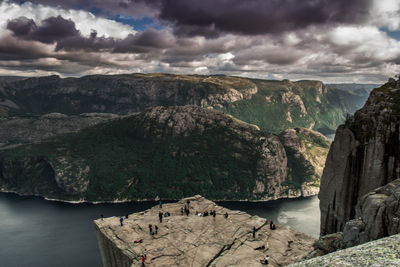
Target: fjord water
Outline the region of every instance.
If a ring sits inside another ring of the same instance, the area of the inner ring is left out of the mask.
[[[37,197],[23,197],[12,194],[0,193],[0,266],[13,267],[38,266],[42,267],[71,266],[102,266],[93,224],[93,220],[98,218],[102,212],[105,217],[123,215],[144,210],[157,204],[153,202],[137,202],[110,204],[74,204],[52,201],[47,201]],[[272,219],[280,224],[286,224],[315,237],[319,235],[319,221],[320,217],[317,197],[296,199],[288,199],[266,202],[220,202],[219,205],[232,209],[245,211],[250,214]]]

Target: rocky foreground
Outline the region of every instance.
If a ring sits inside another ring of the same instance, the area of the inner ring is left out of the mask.
[[[290,267],[324,267],[328,266],[347,267],[384,266],[388,267],[395,266],[400,266],[400,235],[396,235],[384,238],[346,249],[341,250],[327,255],[304,261],[292,264]]]
[[[161,209],[158,205],[143,212],[132,214],[120,224],[120,219],[116,217],[95,220],[95,227],[104,266],[116,266],[120,267],[139,266],[141,262],[141,258],[146,248],[147,252],[146,266],[263,266],[259,261],[269,254],[270,259],[269,266],[284,266],[299,260],[312,251],[313,238],[286,226],[277,225],[276,230],[270,230],[270,225],[266,218],[250,215],[244,212],[231,210],[218,206],[213,202],[198,195],[193,197],[183,199],[176,203],[164,204]],[[204,217],[196,216],[195,212],[201,212],[215,210],[217,215]],[[189,200],[190,216],[181,215],[181,209],[186,205]],[[164,213],[168,211],[172,215],[163,219],[163,223],[159,222],[158,215],[160,211]],[[149,229],[149,224],[158,226],[158,234],[151,235]],[[257,228],[256,237],[251,236],[253,227]],[[136,244],[134,240],[142,240],[142,243]],[[229,217],[225,218],[224,213],[228,213]]]

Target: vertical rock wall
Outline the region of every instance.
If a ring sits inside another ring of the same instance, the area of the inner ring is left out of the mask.
[[[346,222],[355,218],[355,207],[363,195],[400,177],[400,165],[399,161],[400,147],[400,90],[398,82],[391,81],[380,88],[374,89],[364,107],[355,113],[354,118],[349,118],[346,123],[338,128],[334,141],[330,149],[322,178],[319,196],[321,213],[321,235],[342,231]]]

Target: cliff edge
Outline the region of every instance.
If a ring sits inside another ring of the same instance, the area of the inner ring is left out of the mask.
[[[153,266],[258,266],[265,255],[270,255],[269,266],[284,266],[299,260],[312,250],[314,239],[289,227],[278,225],[275,230],[271,230],[266,219],[255,216],[251,216],[245,212],[229,210],[220,206],[200,196],[196,196],[183,199],[176,203],[164,204],[161,209],[158,205],[143,212],[136,213],[123,220],[123,226],[121,226],[119,218],[115,217],[100,219],[94,221],[97,236],[104,266],[109,267],[139,266],[141,257],[146,249],[147,256],[146,264]],[[216,210],[215,218],[210,215],[205,217],[195,215],[195,211],[202,212]],[[160,211],[164,213],[169,212],[170,216],[164,217],[161,224],[158,215]],[[186,216],[181,210],[185,205],[189,205],[190,214]],[[153,226],[153,231],[158,226],[158,233],[150,234],[149,223]],[[254,226],[257,230],[253,239],[252,232]],[[224,217],[227,212],[228,218]],[[141,239],[139,243],[134,242]]]
[[[390,183],[400,177],[400,85],[398,80],[390,79],[388,83],[379,88],[373,90],[365,106],[355,113],[354,117],[349,117],[344,125],[338,128],[327,158],[326,165],[322,176],[319,196],[321,213],[321,235],[343,231],[348,221],[360,217],[361,213],[357,212],[357,205],[362,208],[369,193],[374,190]],[[369,211],[361,216],[372,217],[377,217],[371,212],[378,212],[380,209],[363,209]],[[377,238],[377,236],[371,234],[368,238],[363,238],[363,242]],[[383,234],[378,237],[388,236],[389,232],[382,229]],[[376,222],[368,220],[369,225]],[[348,238],[345,231],[344,239]],[[396,216],[392,213],[389,218]]]

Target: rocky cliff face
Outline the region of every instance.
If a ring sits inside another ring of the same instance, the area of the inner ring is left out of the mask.
[[[343,232],[344,236],[342,247],[350,247],[367,242],[371,240],[375,240],[383,237],[400,233],[400,204],[399,200],[400,192],[400,179],[398,179],[384,186],[374,190],[361,197],[357,204],[355,219],[346,222]]]
[[[277,134],[289,128],[301,127],[313,129],[326,133],[334,132],[338,125],[344,121],[346,113],[352,113],[355,105],[364,100],[364,95],[353,95],[349,98],[349,93],[326,86],[321,81],[302,81],[292,82],[288,80],[278,81],[269,81],[218,75],[208,76],[190,75],[144,74],[95,75],[78,78],[70,78],[62,79],[57,76],[23,79],[8,79],[0,83],[0,116],[9,115],[40,115],[57,112],[69,115],[97,112],[106,113],[125,114],[142,111],[147,108],[158,106],[175,106],[192,105],[220,109],[246,122],[258,125],[264,131]],[[7,112],[2,112],[1,107]]]
[[[114,119],[119,118],[119,115],[104,113],[88,113],[70,116],[58,113],[52,113],[37,117],[10,117],[0,120],[0,150],[30,143],[38,143],[55,136],[63,134],[77,132],[84,128],[96,125],[97,124]]]
[[[106,117],[106,122],[100,123],[101,119],[95,120],[97,124],[74,133],[53,136],[51,139],[35,139],[29,144],[0,151],[0,186],[2,190],[68,200],[106,201],[140,199],[153,199],[157,196],[174,199],[193,193],[201,193],[214,199],[275,199],[281,197],[291,197],[316,194],[318,177],[310,151],[328,149],[309,137],[316,135],[305,129],[298,129],[291,142],[289,137],[280,137],[294,156],[288,161],[287,152],[277,136],[263,133],[258,127],[238,120],[219,111],[206,109],[194,106],[162,107],[152,108],[134,115],[123,117]],[[295,165],[307,171],[308,179],[303,179],[301,175],[295,176],[296,170],[290,167]],[[48,118],[54,119],[52,115],[32,122],[32,124],[46,125]],[[31,137],[41,134],[36,127]],[[21,135],[16,137],[24,140],[25,132],[21,130]],[[57,120],[71,118],[57,115]],[[53,124],[55,132],[60,130]]]
[[[198,105],[221,106],[229,102],[234,102],[240,99],[249,98],[257,92],[257,87],[251,80],[237,77],[221,76],[211,76],[152,74],[134,74],[130,75],[111,75],[107,76],[101,75],[86,76],[81,78],[72,78],[62,79],[57,76],[53,76],[27,79],[10,83],[4,86],[4,90],[0,97],[16,103],[15,112],[41,114],[56,112],[68,114],[76,114],[92,112],[103,112],[121,114],[142,111],[148,107],[184,105]]]
[[[338,128],[335,138],[328,155],[321,182],[321,188],[319,193],[321,213],[321,235],[343,231],[346,222],[359,216],[356,211],[356,205],[364,205],[368,199],[365,195],[377,188],[400,178],[400,172],[399,156],[400,148],[400,87],[397,81],[392,80],[382,87],[373,90],[367,102],[363,108],[355,113],[354,118],[349,118],[346,123]],[[377,214],[369,214],[365,216],[375,217]]]
[[[288,178],[286,183],[295,185],[296,188],[301,188],[301,195],[304,196],[317,194],[319,190],[319,184],[330,143],[322,134],[314,131],[302,128],[298,128],[294,129],[289,129],[281,133],[279,137],[285,149],[288,159]]]
[[[278,225],[276,230],[270,230],[267,219],[252,216],[240,211],[232,211],[217,205],[213,202],[198,196],[183,199],[176,203],[164,204],[161,209],[157,206],[143,212],[132,214],[123,221],[124,226],[120,226],[119,218],[115,217],[95,220],[95,227],[103,262],[105,267],[138,266],[142,255],[146,248],[147,254],[146,265],[156,266],[261,266],[260,260],[266,255],[270,256],[269,266],[284,266],[294,262],[304,256],[311,250],[314,239],[289,227]],[[202,212],[216,210],[216,218],[210,215],[205,217],[195,215],[195,211]],[[182,215],[180,209],[188,202],[190,212],[189,216]],[[158,220],[158,214],[161,210],[162,214],[168,211],[172,215],[164,218],[161,224]],[[150,234],[149,224],[158,226],[157,234]],[[255,238],[251,237],[253,227],[257,229]],[[134,240],[142,240],[140,244],[135,244]],[[228,213],[229,217],[225,218],[224,213]]]

